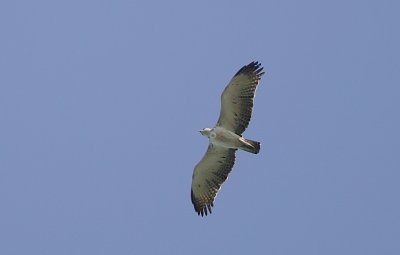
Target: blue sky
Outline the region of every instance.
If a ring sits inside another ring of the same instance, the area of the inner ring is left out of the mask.
[[[0,6],[0,142],[0,254],[334,254],[400,254],[400,195],[399,76],[400,66],[399,3],[395,1],[205,1],[198,2],[175,1],[38,1],[1,1]],[[216,199],[213,215],[202,218],[196,215],[190,201],[191,172],[206,151],[208,141],[197,132],[200,128],[213,126],[218,118],[220,93],[236,71],[253,60],[261,61],[266,72],[257,92],[252,121],[244,136],[263,142],[260,155],[238,152],[235,167]]]

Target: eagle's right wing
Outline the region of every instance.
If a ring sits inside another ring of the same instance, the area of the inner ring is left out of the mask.
[[[235,133],[241,135],[247,127],[251,118],[254,98],[256,89],[263,74],[261,64],[257,62],[251,62],[251,63],[241,68],[235,75],[224,90],[221,96],[221,110],[217,125],[222,127]]]
[[[213,206],[213,202],[221,186],[228,176],[233,167],[235,160],[235,153],[236,149],[230,149],[210,144],[206,153],[200,162],[195,167],[192,178],[191,198],[195,211],[200,215],[207,215],[208,212],[211,213],[211,207]]]

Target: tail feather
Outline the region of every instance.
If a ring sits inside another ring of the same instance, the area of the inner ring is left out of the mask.
[[[260,142],[255,141],[248,139],[242,138],[243,144],[244,145],[240,148],[246,151],[254,154],[258,154],[260,150]]]

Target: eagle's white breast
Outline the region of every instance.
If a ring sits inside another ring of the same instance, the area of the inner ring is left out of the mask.
[[[209,138],[211,143],[214,145],[220,146],[226,148],[237,148],[239,142],[240,136],[222,127],[214,127],[210,133],[210,137]]]

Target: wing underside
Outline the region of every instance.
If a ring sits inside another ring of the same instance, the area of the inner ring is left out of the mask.
[[[235,75],[224,90],[221,96],[221,110],[217,125],[225,128],[239,135],[243,133],[248,126],[251,118],[255,93],[261,77],[264,73],[260,63],[256,62],[253,62],[241,68]]]
[[[206,215],[211,212],[211,208],[213,205],[214,200],[221,186],[227,178],[234,165],[235,159],[235,153],[236,149],[230,149],[217,146],[210,144],[206,153],[200,162],[196,166],[192,178],[191,198],[195,211],[200,215]]]

